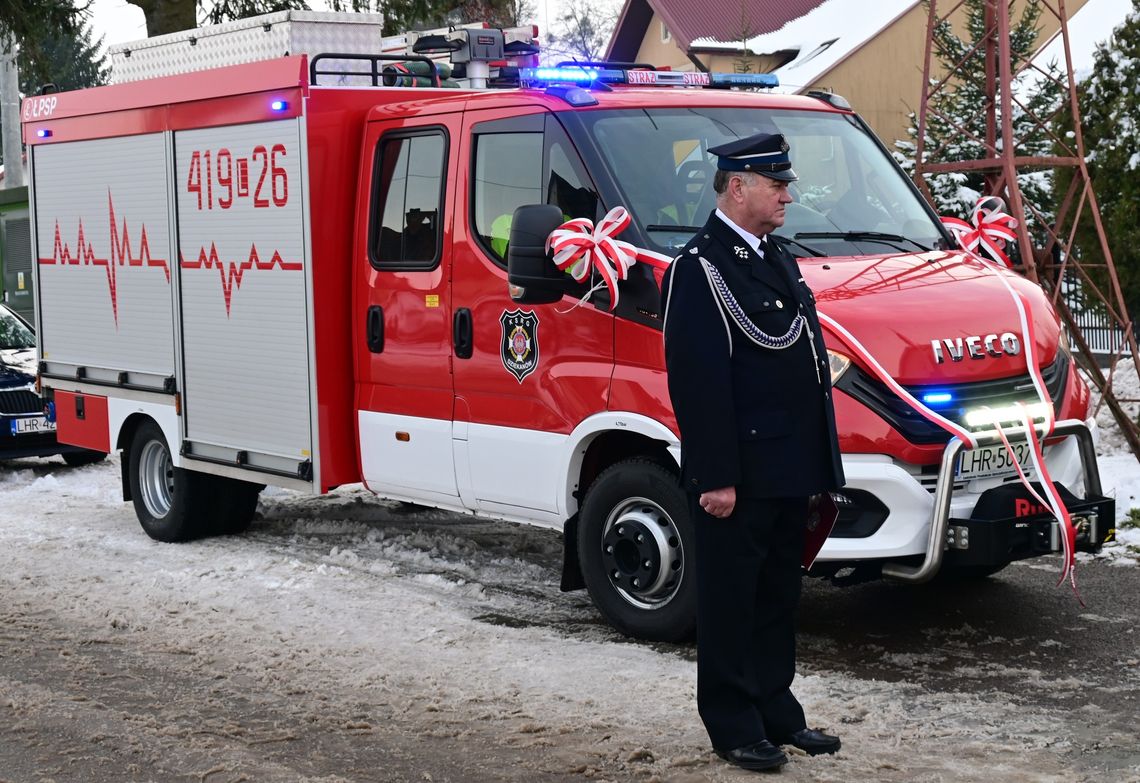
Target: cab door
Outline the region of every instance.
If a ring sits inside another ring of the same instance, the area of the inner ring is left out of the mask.
[[[457,169],[459,114],[445,114],[406,120],[369,122],[362,159],[371,162],[362,172],[359,192],[371,194],[358,206],[353,325],[361,475],[369,488],[381,495],[429,500],[440,506],[460,507],[452,451],[453,394],[451,368],[451,315],[448,285],[451,270],[450,219],[455,207],[453,180]]]
[[[614,318],[605,310],[579,300],[589,287],[549,305],[521,305],[512,301],[508,292],[506,261],[510,224],[515,209],[523,204],[552,203],[561,206],[564,216],[598,218],[601,208],[596,190],[570,141],[553,114],[541,111],[521,116],[516,109],[465,112],[462,159],[467,164],[458,181],[452,280],[453,306],[457,320],[463,312],[471,330],[466,351],[456,351],[454,370],[456,398],[456,461],[461,493],[480,510],[557,522],[565,497],[569,434],[586,416],[606,410],[613,365]]]

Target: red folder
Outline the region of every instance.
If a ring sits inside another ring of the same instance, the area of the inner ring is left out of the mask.
[[[806,534],[802,562],[805,569],[810,569],[833,528],[838,514],[838,509],[830,493],[825,492],[818,495],[818,502],[810,507],[806,524]]]

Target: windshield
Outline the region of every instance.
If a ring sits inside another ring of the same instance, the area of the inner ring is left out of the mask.
[[[614,176],[626,206],[643,228],[648,239],[661,250],[672,251],[686,244],[716,206],[712,183],[717,159],[706,151],[722,143],[761,132],[784,134],[790,146],[790,156],[799,178],[789,189],[795,201],[786,208],[786,223],[777,233],[792,241],[787,248],[797,256],[816,255],[837,256],[919,251],[936,247],[943,235],[898,166],[851,116],[827,112],[715,108],[612,110],[579,114]]]
[[[0,308],[0,350],[25,349],[33,348],[35,344],[35,339],[31,330],[18,318],[7,310]]]

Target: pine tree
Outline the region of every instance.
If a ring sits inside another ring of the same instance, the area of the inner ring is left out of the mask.
[[[42,37],[36,54],[20,60],[20,89],[26,95],[36,94],[45,84],[53,84],[58,91],[73,90],[107,84],[109,77],[109,69],[103,49],[103,39],[93,40],[93,32],[89,26],[84,26],[76,36],[58,32]]]
[[[985,46],[977,44],[986,37],[985,0],[965,0],[967,37],[960,37],[948,21],[939,22],[934,31],[938,59],[946,71],[963,62],[958,72],[970,77],[953,80],[941,90],[932,102],[927,115],[925,146],[928,162],[949,162],[989,158],[985,145]],[[1014,92],[1025,105],[1025,110],[1015,105],[1012,120],[1014,138],[1020,140],[1018,155],[1053,155],[1053,139],[1045,129],[1037,128],[1037,119],[1047,121],[1061,104],[1064,94],[1056,82],[1043,78],[1029,68],[1013,85]],[[939,214],[966,218],[984,189],[984,175],[979,172],[924,175]],[[1011,23],[1010,42],[1012,68],[1014,72],[1036,51],[1039,30],[1037,24],[1042,10],[1037,0],[1030,0],[1020,17]],[[1022,171],[1018,177],[1023,201],[1034,206],[1048,221],[1052,221],[1052,171]],[[909,174],[914,175],[917,133],[917,113],[910,112],[909,140],[896,140],[895,158]],[[1041,229],[1029,215],[1031,232],[1044,236]],[[1055,63],[1044,67],[1053,76],[1059,78]],[[999,130],[997,145],[1000,150],[1001,140]],[[997,121],[1000,130],[1000,106]]]
[[[34,46],[22,46],[19,51],[20,90],[23,95],[34,95],[44,86],[50,84],[60,91],[77,89],[107,84],[109,71],[105,55],[101,53],[102,39],[93,41],[91,27],[82,27],[76,34],[63,30],[40,34]]]
[[[1078,86],[1078,98],[1088,170],[1110,249],[1129,313],[1140,314],[1140,126],[1140,93],[1136,90],[1140,80],[1140,0],[1133,0],[1133,10],[1123,24],[1116,28],[1108,41],[1097,46],[1092,71]],[[1095,266],[1105,262],[1095,227],[1087,206],[1079,222],[1073,251],[1087,267],[1102,291],[1108,291],[1104,273]],[[1056,199],[1064,197],[1073,171],[1063,169],[1057,172]],[[1067,225],[1061,233],[1065,236],[1070,229]]]

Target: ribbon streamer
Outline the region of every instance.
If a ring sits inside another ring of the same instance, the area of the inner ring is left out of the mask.
[[[969,222],[953,217],[941,216],[941,221],[954,236],[960,246],[973,257],[985,261],[990,261],[978,255],[979,249],[984,249],[994,261],[998,261],[1008,268],[1012,268],[1012,263],[1004,251],[1005,243],[1016,241],[1016,234],[1014,230],[1018,224],[1017,220],[1002,210],[1003,205],[1000,199],[990,196],[984,196],[978,199],[971,212]]]
[[[588,218],[578,218],[567,221],[552,232],[547,239],[547,250],[553,252],[553,259],[558,268],[569,273],[576,281],[581,282],[588,278],[592,270],[596,270],[609,291],[611,301],[609,309],[613,312],[619,301],[619,281],[628,279],[630,269],[639,261],[652,266],[660,286],[660,276],[672,261],[672,257],[641,248],[615,237],[630,225],[632,218],[624,207],[618,206],[609,211],[596,226]]]
[[[1068,578],[1078,601],[1083,605],[1076,583],[1075,541],[1076,532],[1067,509],[1058,494],[1046,466],[1041,442],[1054,432],[1055,420],[1052,399],[1046,387],[1037,362],[1035,335],[1027,301],[1023,294],[1015,290],[1001,270],[1013,266],[1003,251],[1005,242],[1016,240],[1017,220],[1003,211],[1004,204],[1000,199],[991,196],[979,198],[971,214],[971,224],[953,217],[941,217],[942,222],[953,235],[967,255],[983,264],[999,280],[1010,296],[1017,310],[1028,372],[1045,413],[1041,438],[1024,403],[1020,403],[1021,419],[1030,447],[1030,456],[1048,501],[1044,502],[1031,485],[1020,465],[1000,422],[995,420],[994,425],[1017,471],[1020,481],[1037,501],[1050,509],[1062,529],[1063,565],[1059,584]],[[980,247],[993,257],[987,258],[978,253]],[[908,401],[914,406],[918,402],[909,397]]]

